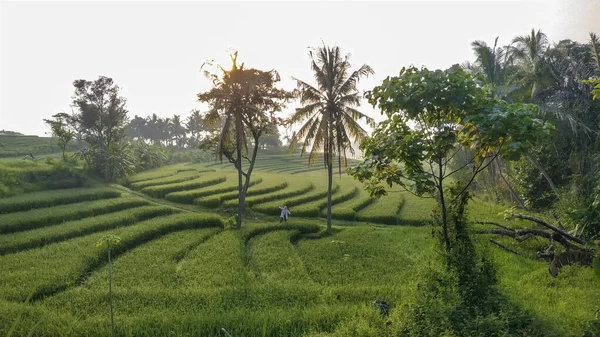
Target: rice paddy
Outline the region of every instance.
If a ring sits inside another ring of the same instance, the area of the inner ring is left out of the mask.
[[[434,202],[394,189],[379,199],[370,198],[359,183],[343,174],[334,177],[333,210],[334,234],[324,233],[327,181],[323,167],[307,168],[306,158],[273,155],[260,157],[246,201],[246,207],[253,216],[245,219],[241,230],[232,230],[227,223],[229,209],[237,207],[237,176],[233,170],[212,164],[172,165],[127,178],[122,184],[131,189],[106,187],[82,188],[26,193],[0,200],[0,333],[5,336],[12,327],[12,336],[105,336],[111,334],[107,278],[107,249],[94,244],[105,235],[116,234],[122,241],[111,249],[116,333],[120,336],[225,336],[224,329],[232,336],[396,336],[402,309],[419,291],[419,277],[429,268],[435,268],[435,246],[428,226],[422,226],[429,218]],[[567,267],[553,280],[543,262],[527,259],[489,247],[497,266],[500,291],[544,325],[548,336],[580,336],[599,308],[600,291],[589,268]],[[497,219],[498,207],[474,200],[470,208],[471,217]],[[389,318],[382,319],[370,303],[376,299],[385,300],[392,307]],[[286,223],[279,224],[279,206],[287,205],[292,214]],[[174,203],[186,204],[185,208],[171,207]]]

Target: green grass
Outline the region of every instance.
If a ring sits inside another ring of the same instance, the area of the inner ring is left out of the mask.
[[[159,216],[175,213],[175,209],[162,206],[142,206],[112,213],[79,220],[65,222],[57,226],[47,227],[21,232],[4,235],[0,236],[0,255],[12,253],[31,248],[35,248],[96,232],[134,224],[141,221]]]
[[[305,194],[313,190],[314,186],[311,181],[307,180],[291,180],[287,182],[287,186],[280,190],[269,193],[259,195],[249,196],[246,199],[246,207],[252,207],[255,205],[280,199],[293,197]],[[237,205],[237,201],[232,200],[224,203],[224,207],[231,207]]]
[[[214,185],[219,183],[225,181],[225,176],[221,174],[206,174],[198,178],[183,182],[167,184],[164,185],[152,186],[141,189],[141,192],[153,197],[161,198],[170,193],[179,191],[184,190],[189,190]]]
[[[129,184],[132,189],[139,190],[147,187],[182,182],[194,179],[199,177],[201,175],[197,171],[193,171],[188,171],[179,173],[175,175],[164,177],[160,177],[158,178],[145,180]]]
[[[365,208],[377,200],[378,199],[370,197],[366,191],[359,186],[357,189],[357,193],[351,198],[345,201],[334,204],[334,207],[332,207],[332,219],[347,220],[352,221],[357,219],[357,212]],[[321,210],[321,217],[327,217],[327,211],[328,210],[325,209]]]
[[[200,228],[171,233],[129,251],[118,258],[113,265],[113,272],[116,276],[114,282],[115,289],[144,289],[176,287],[181,283],[182,260],[186,258],[188,254],[205,241],[218,233],[219,228]],[[84,287],[100,290],[106,287],[106,271],[101,269],[96,272],[85,282]]]
[[[38,249],[28,250],[8,255],[0,256],[0,263],[3,267],[3,272],[0,276],[0,298],[15,301],[23,301],[28,295],[33,294],[34,298],[40,298],[54,294],[76,285],[90,273],[104,263],[106,254],[105,249],[96,248],[95,244],[102,236],[113,233],[121,237],[120,245],[114,246],[113,257],[117,257],[124,252],[148,241],[174,231],[195,228],[224,226],[219,216],[211,215],[202,215],[190,213],[181,213],[161,217],[158,217],[129,226],[114,228],[109,231],[103,231],[66,241],[48,245]]]
[[[256,204],[252,206],[252,210],[266,214],[272,215],[276,215],[280,214],[281,210],[276,206],[283,205],[287,206],[293,217],[295,210],[292,208],[295,206],[304,204],[325,198],[326,198],[327,194],[327,190],[322,188],[319,189],[310,191],[308,193],[292,197],[287,197],[281,198],[267,202]],[[335,184],[331,192],[336,193],[340,189],[339,185]]]
[[[50,137],[26,136],[16,136],[0,135],[0,144],[5,145],[0,148],[0,158],[24,156],[31,154],[35,156],[62,152],[62,149],[58,147],[56,140]],[[73,141],[68,144],[66,150],[69,152],[77,151],[79,148],[77,141]]]
[[[148,202],[140,198],[125,198],[121,197],[108,199],[88,201],[58,206],[4,214],[0,215],[0,234],[4,234],[55,225],[67,221],[80,219],[97,216],[108,213],[148,204]]]
[[[124,192],[93,198],[102,189],[80,189],[27,194],[0,200],[0,205],[12,205],[11,212],[0,215],[0,297],[0,335],[6,335],[9,327],[21,316],[14,335],[27,335],[35,326],[35,334],[57,336],[105,336],[111,334],[108,311],[106,250],[94,245],[105,234],[117,234],[123,239],[113,253],[113,292],[118,336],[153,336],[157,335],[222,336],[224,327],[234,336],[286,336],[402,336],[402,322],[413,299],[422,293],[423,275],[440,264],[429,226],[419,226],[428,220],[435,202],[393,189],[387,197],[370,199],[358,182],[345,176],[334,178],[333,234],[325,233],[326,178],[324,169],[294,174],[292,168],[306,171],[306,159],[285,155],[261,156],[253,181],[263,181],[249,188],[247,207],[266,216],[250,212],[240,230],[230,229],[219,216],[207,213],[182,212],[173,207],[144,205],[148,202]],[[548,245],[542,241],[529,240],[520,244],[504,239],[497,239],[514,248],[529,252],[528,258],[516,256],[489,244],[489,235],[475,235],[476,242],[497,265],[500,293],[512,303],[523,309],[548,336],[581,336],[599,308],[600,292],[591,269],[575,266],[562,268],[557,279],[549,275],[546,264],[535,260],[535,250]],[[231,168],[219,169],[218,165],[172,165],[135,176],[128,183],[143,189],[169,186],[170,192],[155,192],[169,201],[152,200],[177,207],[177,202],[192,204],[196,198],[213,197],[224,208],[237,205],[237,181]],[[474,198],[468,206],[468,219],[500,221],[514,227],[522,226],[519,222],[505,222],[497,214],[507,207],[492,205]],[[386,300],[392,307],[389,318],[381,318],[371,304],[374,299]],[[198,179],[208,179],[226,177],[224,181],[209,186],[192,188],[185,184]],[[289,206],[293,215],[287,223],[279,224],[277,204]],[[182,177],[192,177],[197,173],[201,176],[184,182],[176,181]],[[179,205],[190,211],[197,211],[199,206]],[[32,293],[32,304],[21,303]],[[206,169],[217,169],[215,173],[197,172]],[[183,169],[197,170],[175,173]]]
[[[394,225],[399,224],[400,220],[398,215],[402,207],[405,200],[403,196],[399,193],[388,193],[388,195],[377,198],[375,201],[357,213],[357,219],[362,221],[387,224],[388,225]]]
[[[328,215],[326,210],[327,204],[327,199],[321,199],[299,205],[294,208],[294,212],[295,216],[308,217],[318,217],[322,215],[322,209],[325,214],[325,218]],[[352,199],[358,192],[358,188],[355,186],[348,186],[343,190],[341,189],[332,195],[332,209],[339,203]]]
[[[85,201],[113,198],[120,196],[120,192],[107,188],[78,188],[74,189],[70,189],[51,191],[36,192],[23,194],[10,198],[0,199],[0,214],[32,210],[38,208],[49,207]]]

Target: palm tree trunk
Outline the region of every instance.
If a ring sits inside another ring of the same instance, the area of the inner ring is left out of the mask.
[[[332,161],[331,154],[327,154],[328,158],[328,186],[327,213],[327,232],[331,234],[332,210],[332,184],[333,174]]]

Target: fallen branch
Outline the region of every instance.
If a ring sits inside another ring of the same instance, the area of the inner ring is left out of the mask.
[[[521,256],[524,255],[519,252],[498,242],[493,239],[489,239],[490,242],[507,251],[516,254]]]
[[[532,216],[517,214],[512,214],[512,217],[515,218],[523,219],[531,221],[537,223],[546,227],[556,232],[561,234],[571,240],[583,245],[587,245],[587,242],[584,240],[574,236],[565,231],[558,228],[538,218],[532,217]]]
[[[514,229],[512,229],[499,223],[495,222],[488,222],[476,221],[477,224],[490,225],[492,225],[505,229],[505,230],[514,231]]]

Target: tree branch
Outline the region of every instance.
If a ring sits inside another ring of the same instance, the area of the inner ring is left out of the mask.
[[[523,254],[513,249],[502,244],[501,244],[493,239],[489,239],[490,242],[503,249],[507,251],[515,254],[518,255],[522,256]]]
[[[528,220],[539,224],[548,228],[570,239],[571,240],[583,245],[588,245],[588,243],[584,240],[580,238],[574,236],[565,231],[558,228],[540,219],[531,216],[518,214],[512,214],[512,217],[515,218]]]

